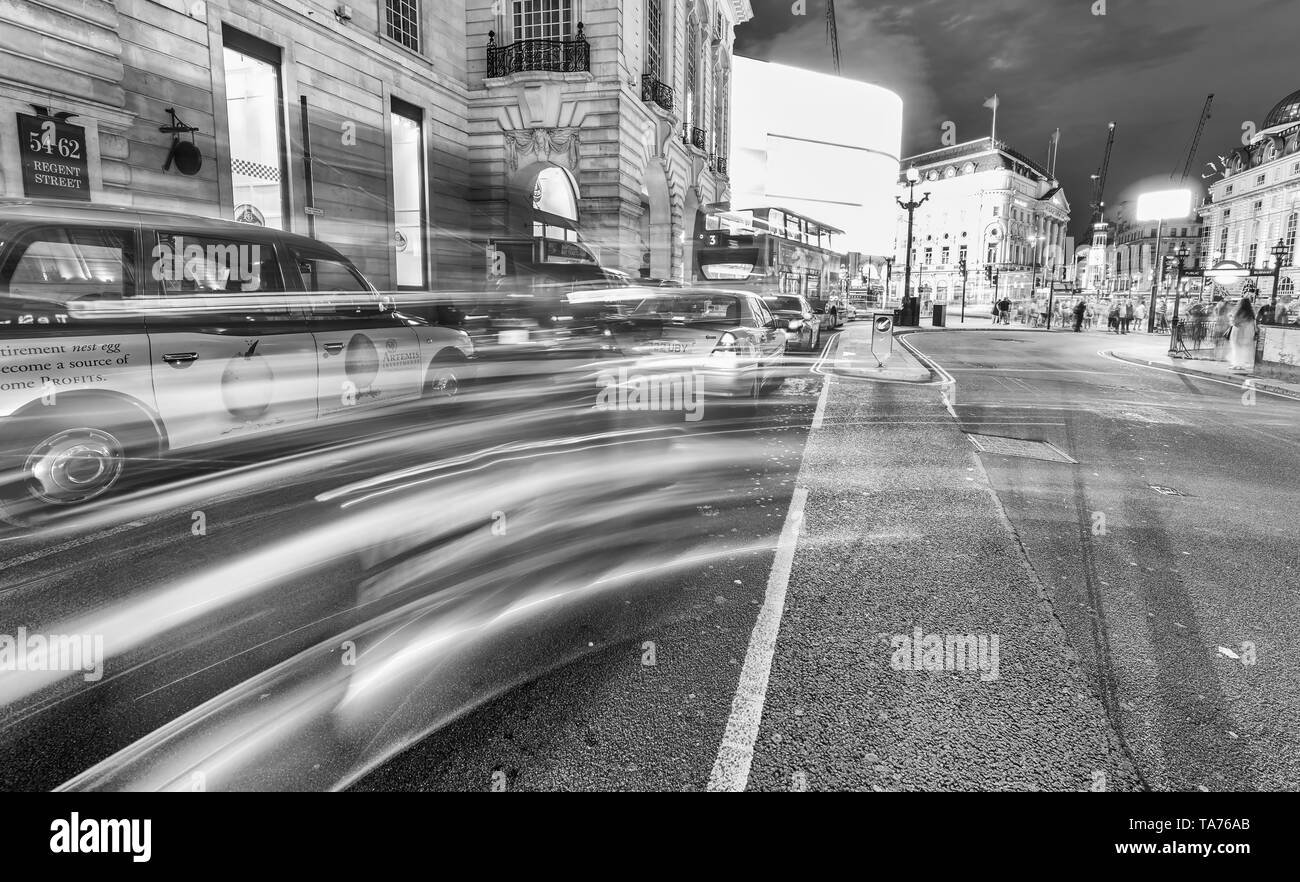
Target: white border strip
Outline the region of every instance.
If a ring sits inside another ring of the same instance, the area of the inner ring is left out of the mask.
[[[801,464],[800,471],[779,539],[762,606],[751,634],[745,659],[722,741],[707,786],[708,792],[743,792],[746,788],[759,732],[772,663],[784,608],[788,584],[809,491],[799,483],[805,466]],[[813,430],[821,427],[832,378],[826,376],[812,425]],[[813,440],[811,429],[805,444],[805,457]]]

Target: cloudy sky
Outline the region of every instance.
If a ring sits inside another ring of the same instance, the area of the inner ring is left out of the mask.
[[[1045,165],[1048,140],[1055,127],[1063,130],[1057,172],[1071,203],[1076,236],[1088,225],[1089,177],[1101,164],[1109,120],[1118,124],[1105,202],[1114,210],[1140,190],[1172,186],[1169,176],[1177,164],[1180,173],[1206,94],[1216,94],[1192,178],[1199,185],[1205,162],[1241,143],[1243,123],[1259,125],[1278,100],[1300,88],[1300,0],[1105,0],[1106,16],[1093,15],[1094,0],[838,0],[836,11],[843,76],[884,85],[902,95],[905,109],[904,156],[938,147],[943,122],[954,121],[959,142],[989,135],[991,115],[983,100],[999,94],[998,136]],[[826,38],[825,0],[752,0],[755,19],[737,29],[736,54],[829,72],[833,70]]]

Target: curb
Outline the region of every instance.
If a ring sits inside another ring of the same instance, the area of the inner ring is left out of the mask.
[[[1165,362],[1159,362],[1139,357],[1122,355],[1113,350],[1102,350],[1108,356],[1127,363],[1166,369],[1182,374],[1229,382],[1240,378],[1243,383],[1250,381],[1256,390],[1300,401],[1300,391],[1282,386],[1277,386],[1266,380],[1254,376],[1226,377],[1215,373],[1187,368]]]
[[[927,383],[933,378],[933,374],[916,356],[908,347],[904,347],[897,355],[901,360],[918,362],[915,367],[846,367],[842,353],[843,348],[849,341],[846,327],[836,344],[837,348],[836,359],[827,366],[832,372],[844,376],[863,379],[913,383]],[[868,331],[857,335],[853,345],[863,344],[870,345]],[[866,359],[867,363],[874,359]]]

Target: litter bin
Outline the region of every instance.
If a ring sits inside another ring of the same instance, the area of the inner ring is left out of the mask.
[[[946,304],[936,304],[933,306],[932,321],[933,327],[946,327]]]

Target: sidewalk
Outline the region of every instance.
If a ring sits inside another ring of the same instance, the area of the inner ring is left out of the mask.
[[[1207,358],[1187,359],[1172,358],[1168,355],[1169,337],[1158,335],[1131,334],[1126,338],[1120,338],[1113,349],[1108,346],[1107,351],[1114,357],[1124,361],[1169,369],[1180,373],[1230,381],[1234,383],[1244,383],[1249,379],[1255,389],[1300,400],[1300,383],[1288,382],[1261,376],[1257,374],[1230,371],[1227,363]],[[1202,353],[1211,351],[1203,348]]]

